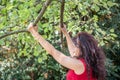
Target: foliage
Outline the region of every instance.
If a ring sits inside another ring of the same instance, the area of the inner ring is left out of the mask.
[[[105,52],[107,58],[106,65],[108,75],[107,76],[107,80],[118,80],[120,77],[119,73],[120,71],[120,62],[119,64],[120,56],[120,24],[120,1],[118,0],[66,0],[65,7],[64,17],[64,21],[67,25],[68,32],[72,32],[72,36],[75,36],[76,33],[81,31],[85,31],[90,33],[93,34],[100,44],[98,45],[102,46]],[[47,53],[33,38],[29,33],[18,33],[20,34],[16,34],[0,39],[0,80],[22,80],[20,79],[27,80],[65,80],[65,77],[66,69],[61,66],[55,61]],[[0,0],[0,36],[10,32],[25,29],[30,22],[34,20],[37,16],[42,7],[45,0]],[[51,4],[48,8],[41,20],[38,24],[39,28],[39,31],[42,36],[51,43],[59,50],[63,52],[67,55],[68,55],[67,47],[65,41],[63,42],[64,46],[65,49],[63,51],[59,45],[61,45],[60,38],[60,31],[58,27],[60,17],[60,0],[53,0]]]

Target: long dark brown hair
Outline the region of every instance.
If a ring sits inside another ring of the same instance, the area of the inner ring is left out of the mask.
[[[84,58],[85,61],[87,66],[88,78],[90,77],[90,69],[92,69],[92,71],[93,77],[97,79],[98,80],[105,80],[106,73],[105,66],[105,55],[103,51],[99,45],[98,47],[98,43],[97,41],[92,35],[85,32],[82,32],[78,33],[76,37],[73,38],[73,40],[75,43],[75,44],[79,45],[80,51],[81,49],[82,55],[80,57]]]

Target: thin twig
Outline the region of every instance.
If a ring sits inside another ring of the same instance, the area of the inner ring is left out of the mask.
[[[1,37],[0,35],[0,39],[4,38],[5,37],[9,36],[13,34],[16,34],[24,32],[28,32],[28,30],[27,29],[15,31],[2,35]]]

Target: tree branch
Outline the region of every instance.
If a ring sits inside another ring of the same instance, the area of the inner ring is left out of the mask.
[[[41,18],[49,5],[50,4],[52,0],[47,0],[44,4],[40,12],[36,18],[33,24],[35,26]],[[25,30],[20,30],[11,32],[3,35],[1,37],[0,35],[0,39],[1,39],[10,35],[15,34],[21,33],[24,32],[28,32],[27,29],[23,29]]]
[[[63,27],[63,22],[64,10],[65,0],[62,0],[61,4],[60,15],[60,27]],[[63,41],[63,37],[62,30],[60,34],[61,34],[61,45],[62,43],[61,47],[64,52],[64,48],[63,45],[64,45],[63,43],[64,39]]]
[[[39,14],[36,18],[33,24],[35,26],[41,18],[49,5],[50,4],[52,0],[48,0],[44,3],[44,7],[43,5],[42,9]]]
[[[0,35],[0,39],[1,39],[10,35],[15,34],[21,33],[24,32],[28,32],[27,29],[23,29],[25,30],[20,30],[11,32],[3,35],[1,37]]]
[[[64,12],[65,0],[62,0],[61,4],[60,17],[60,27],[63,27],[63,20]]]

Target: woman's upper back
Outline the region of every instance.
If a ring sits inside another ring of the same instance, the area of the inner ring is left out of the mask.
[[[87,79],[91,80],[95,80],[97,79],[93,78],[92,73],[92,69],[90,69],[90,75],[88,77],[88,74],[86,64],[84,60],[85,59],[80,59],[80,61],[82,61],[84,65],[85,69],[85,71],[81,74],[80,75],[75,73],[74,70],[69,70],[66,76],[66,80],[89,80]]]

